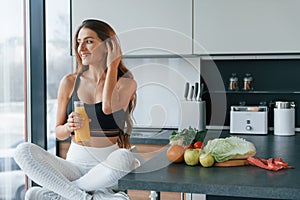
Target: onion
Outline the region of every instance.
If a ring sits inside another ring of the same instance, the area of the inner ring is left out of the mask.
[[[184,148],[182,146],[178,145],[171,145],[168,149],[166,153],[166,155],[169,161],[176,163],[180,163],[184,161]]]

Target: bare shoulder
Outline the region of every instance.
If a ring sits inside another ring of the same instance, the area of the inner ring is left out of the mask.
[[[61,79],[60,84],[65,85],[73,85],[75,81],[76,77],[76,74],[68,74],[66,75]]]
[[[119,87],[124,88],[130,89],[129,88],[133,90],[136,90],[137,86],[137,84],[135,80],[130,78],[123,78],[123,77],[119,79]]]
[[[61,79],[59,89],[62,93],[69,94],[73,91],[74,85],[76,78],[76,74],[70,74],[66,75]]]

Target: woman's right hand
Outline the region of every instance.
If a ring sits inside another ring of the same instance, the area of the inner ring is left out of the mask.
[[[122,58],[122,54],[119,42],[117,36],[113,36],[111,37],[105,41],[106,46],[107,50],[107,66],[108,68],[112,68],[113,67],[118,68],[118,66]]]
[[[78,129],[79,129],[83,126],[84,120],[79,113],[73,112],[68,115],[67,124],[67,129],[69,132],[73,132]]]

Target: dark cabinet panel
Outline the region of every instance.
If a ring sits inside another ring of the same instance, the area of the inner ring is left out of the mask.
[[[295,117],[296,127],[300,127],[299,116],[300,118],[300,109],[297,108],[300,106],[300,59],[218,59],[220,60],[203,59],[201,62],[201,79],[205,84],[206,93],[202,96],[207,102],[207,125],[221,125],[230,126],[230,106],[242,104],[249,105],[269,105],[268,122],[269,127],[273,127],[273,111],[275,101],[291,101],[295,102],[296,108],[296,115]],[[211,110],[215,106],[214,103],[220,104],[224,103],[221,99],[225,100],[226,110],[224,123],[216,124],[210,120],[214,114]],[[243,91],[243,79],[247,73],[250,73],[253,79],[253,90],[249,91]],[[233,73],[235,73],[238,78],[239,91],[232,91],[228,90],[229,80]],[[213,99],[217,99],[219,101],[213,101]],[[211,83],[215,80],[215,84]],[[216,73],[220,73],[217,76]]]

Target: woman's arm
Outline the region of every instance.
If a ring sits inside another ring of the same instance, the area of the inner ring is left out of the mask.
[[[112,95],[113,97],[113,91],[115,90],[117,83],[117,78],[118,68],[116,67],[109,67],[107,70],[106,76],[103,89],[102,102],[102,109],[105,114],[109,114],[113,112],[113,100]]]
[[[68,105],[72,92],[74,88],[74,84],[76,76],[74,74],[70,74],[62,78],[59,86],[58,93],[58,102],[56,120],[56,138],[62,140],[67,139],[74,130],[74,127],[69,125],[71,124],[65,121],[67,121],[67,109]]]
[[[109,114],[115,111],[122,109],[125,111],[127,108],[131,99],[132,99],[137,88],[137,84],[135,80],[130,78],[119,78],[119,80],[118,81],[108,77],[113,75],[113,72],[108,71],[107,74],[106,80],[104,85],[103,98],[102,96],[103,106],[103,111],[105,114]]]
[[[120,109],[127,110],[129,103],[132,99],[133,98],[137,88],[137,84],[135,80],[130,78],[120,78],[117,84],[116,88],[113,93],[113,102],[117,102],[117,103],[113,105],[113,111],[119,110]]]
[[[128,105],[136,90],[136,84],[135,80],[128,78],[122,78],[122,77],[118,79],[118,67],[121,60],[121,50],[116,38],[114,36],[110,41],[106,43],[108,53],[107,58],[107,71],[103,90],[102,103],[103,107],[103,111],[105,114],[109,114],[117,110],[122,109],[126,110]]]

